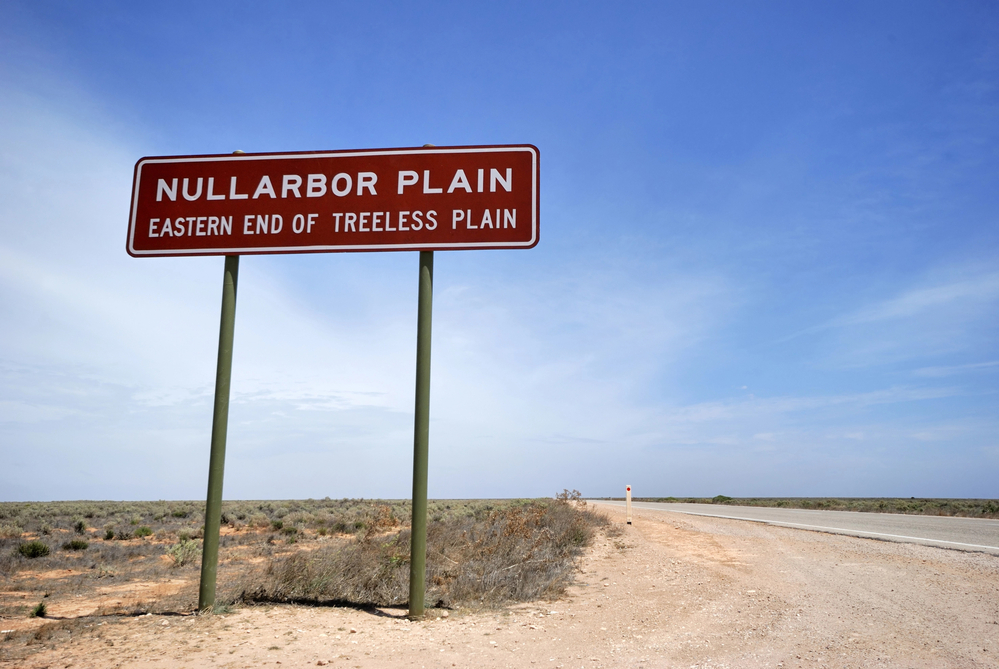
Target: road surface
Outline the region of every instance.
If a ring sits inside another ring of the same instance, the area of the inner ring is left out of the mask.
[[[669,512],[759,522],[786,527],[842,534],[853,536],[919,544],[970,551],[976,551],[999,554],[999,520],[940,516],[933,516],[759,507],[701,504],[634,502],[632,507]],[[590,500],[596,504],[605,504],[624,507],[625,501]]]

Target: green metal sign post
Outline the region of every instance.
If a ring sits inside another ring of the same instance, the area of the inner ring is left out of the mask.
[[[433,273],[433,251],[424,251],[419,253],[419,281],[414,436],[414,450],[412,503],[409,617],[414,620],[424,615],[425,595],[427,504],[429,444],[429,420],[430,398]]]
[[[217,368],[208,483],[198,608],[202,611],[210,610],[215,605],[215,598],[224,468],[230,393],[239,256],[225,256]]]

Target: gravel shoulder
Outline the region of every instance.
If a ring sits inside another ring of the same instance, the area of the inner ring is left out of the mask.
[[[282,605],[243,607],[228,615],[82,618],[63,620],[0,620],[5,633],[0,641],[0,664],[19,667],[239,667],[271,665],[355,667],[734,667],[999,667],[999,558],[991,555],[819,533],[731,520],[636,510],[632,527],[624,524],[623,509],[599,505],[622,531],[618,536],[599,538],[582,561],[577,583],[561,601],[516,606],[499,611],[457,612],[416,623],[405,621],[403,609],[363,610]]]

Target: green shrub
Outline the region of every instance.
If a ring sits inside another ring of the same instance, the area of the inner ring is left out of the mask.
[[[87,527],[85,521],[81,519],[74,523],[74,529],[76,533],[81,534],[85,533]]]
[[[14,524],[5,524],[0,525],[0,538],[20,538],[23,531],[21,526]]]
[[[104,540],[106,541],[110,541],[114,539],[115,535],[115,533],[113,529],[107,529],[104,536]]]
[[[46,606],[44,602],[40,602],[32,609],[30,613],[30,617],[38,617],[42,618],[45,617],[47,611]]]
[[[32,559],[49,555],[50,550],[47,544],[37,540],[20,544],[17,549],[18,553],[27,558]]]
[[[147,526],[140,526],[135,530],[134,535],[136,537],[144,537],[149,536],[153,534],[153,532],[151,528]]]
[[[296,535],[298,532],[298,528],[292,526],[290,527],[285,527],[281,529],[281,532],[286,535]]]
[[[63,544],[63,549],[76,551],[81,550],[86,550],[90,544],[86,541],[81,539],[74,539]]]
[[[279,520],[274,520],[271,524],[274,530],[281,530],[283,527],[283,521]]]
[[[181,541],[167,549],[167,554],[173,561],[175,566],[180,567],[192,562],[197,559],[200,553],[200,548],[197,543],[188,539],[181,539]]]

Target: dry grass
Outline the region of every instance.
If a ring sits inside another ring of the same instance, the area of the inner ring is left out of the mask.
[[[607,523],[605,518],[576,503],[560,500],[510,504],[485,514],[449,515],[431,522],[428,527],[427,580],[427,601],[443,607],[494,606],[511,602],[558,598],[572,581],[576,561],[590,541],[596,528]],[[310,552],[299,552],[273,560],[266,568],[248,575],[229,595],[230,600],[247,602],[264,601],[353,604],[390,606],[408,603],[410,536],[408,528],[381,534],[370,533],[356,539],[328,544]]]
[[[55,616],[84,615],[85,609],[101,615],[191,611],[196,607],[203,527],[202,502],[57,502],[53,503],[0,503],[0,524],[8,528],[0,539],[0,617],[25,617],[43,599]],[[218,577],[220,599],[226,602],[272,600],[353,604],[405,603],[408,595],[409,501],[328,500],[225,502]],[[427,602],[459,606],[557,596],[571,579],[575,559],[603,519],[564,498],[560,500],[436,500],[429,503]],[[48,546],[50,554],[28,559],[17,548],[32,541]],[[141,527],[151,528],[149,537],[137,531]]]

